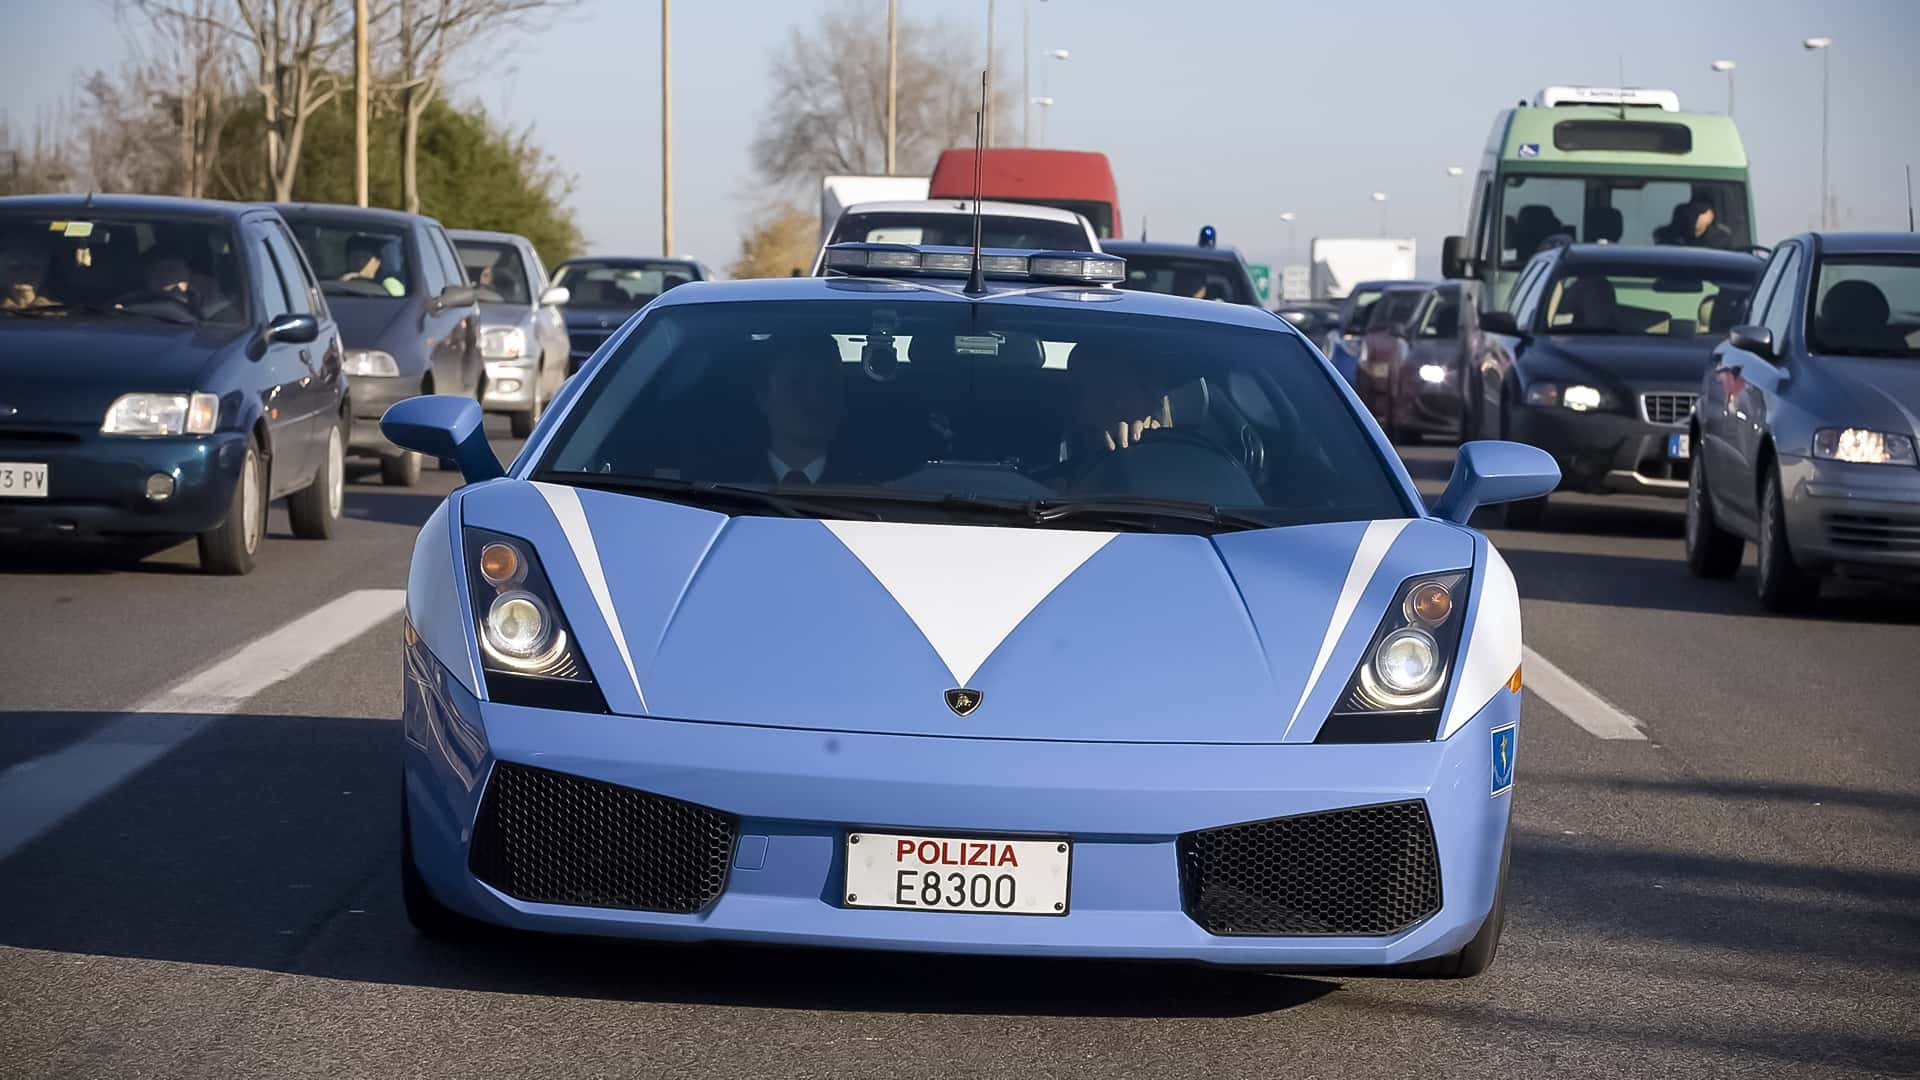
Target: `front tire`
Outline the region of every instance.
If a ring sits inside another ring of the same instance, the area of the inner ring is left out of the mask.
[[[402,809],[400,824],[402,839],[400,866],[403,905],[408,921],[421,936],[434,940],[454,942],[470,941],[482,936],[483,925],[447,907],[434,897],[419,870],[414,856],[407,799],[403,782],[401,795]]]
[[[293,534],[298,538],[323,540],[331,537],[342,514],[344,498],[344,438],[341,424],[336,422],[329,432],[323,462],[310,485],[288,497],[288,505]]]
[[[1454,979],[1475,977],[1487,971],[1493,963],[1504,924],[1504,895],[1508,877],[1511,844],[1509,835],[1503,846],[1494,902],[1488,916],[1475,936],[1458,952],[1407,965],[1402,974],[1420,978]]]
[[[256,440],[249,437],[240,475],[236,482],[226,517],[221,524],[197,537],[199,560],[204,572],[223,575],[245,575],[254,568],[256,551],[265,531],[267,481],[263,456]]]
[[[1691,473],[1687,498],[1685,536],[1686,561],[1693,576],[1711,579],[1724,579],[1732,577],[1740,566],[1744,545],[1742,537],[1720,526],[1714,513],[1704,459],[1696,455]]]
[[[1776,467],[1766,475],[1762,494],[1757,551],[1758,563],[1757,592],[1763,606],[1777,613],[1795,613],[1805,611],[1817,600],[1822,576],[1801,567],[1793,560],[1786,529],[1783,500],[1778,472]]]

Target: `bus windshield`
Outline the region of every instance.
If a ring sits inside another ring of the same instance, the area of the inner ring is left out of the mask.
[[[1518,269],[1552,237],[1561,236],[1583,243],[1601,242],[1634,245],[1669,244],[1743,251],[1753,244],[1745,183],[1737,181],[1655,178],[1510,174],[1505,176],[1498,266],[1504,270]]]

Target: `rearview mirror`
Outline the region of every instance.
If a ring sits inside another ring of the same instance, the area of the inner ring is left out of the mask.
[[[1443,276],[1450,279],[1464,279],[1472,276],[1466,238],[1459,235],[1452,235],[1444,238],[1441,251],[1441,263]]]
[[[543,306],[564,306],[570,301],[571,297],[570,289],[563,285],[556,285],[548,288],[540,294],[538,303]]]
[[[1480,324],[1484,331],[1497,334],[1516,337],[1523,336],[1513,315],[1509,312],[1502,310],[1480,312]]]
[[[1736,348],[1770,359],[1775,356],[1775,347],[1771,331],[1766,327],[1754,325],[1739,325],[1732,328],[1729,333],[1729,344]]]
[[[293,313],[284,313],[273,318],[263,332],[264,342],[272,343],[307,344],[317,339],[320,329],[318,320],[313,314]]]
[[[1464,526],[1478,507],[1540,497],[1553,492],[1561,478],[1561,471],[1553,458],[1540,448],[1510,441],[1478,440],[1464,443],[1459,447],[1453,471],[1446,488],[1433,510],[1434,515]]]
[[[388,408],[380,422],[380,430],[389,441],[405,449],[416,451],[430,458],[451,459],[457,464],[466,481],[471,483],[501,477],[504,471],[487,441],[481,408],[473,398],[453,395],[425,395],[405,399]]]

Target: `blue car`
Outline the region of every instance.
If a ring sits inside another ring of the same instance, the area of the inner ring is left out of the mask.
[[[1520,613],[1512,574],[1483,536],[1461,525],[1478,504],[1542,495],[1559,477],[1546,454],[1510,443],[1470,442],[1433,513],[1351,392],[1295,329],[1258,308],[1118,290],[1125,264],[1103,253],[988,250],[978,279],[965,250],[853,243],[828,250],[829,277],[686,284],[661,296],[595,353],[502,474],[471,401],[426,397],[393,406],[382,426],[395,443],[457,461],[468,479],[422,528],[409,574],[404,659],[403,888],[410,919],[424,933],[458,935],[479,923],[571,934],[1006,955],[1153,958],[1264,966],[1356,966],[1464,976],[1487,968],[1500,932],[1519,699]]]

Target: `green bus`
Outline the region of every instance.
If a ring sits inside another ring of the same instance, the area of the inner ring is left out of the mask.
[[[1442,269],[1446,277],[1478,280],[1483,308],[1503,303],[1519,271],[1543,245],[1562,240],[1639,245],[1673,243],[1745,250],[1755,243],[1747,157],[1731,117],[1681,112],[1677,95],[1665,90],[1556,86],[1542,89],[1532,102],[1499,112],[1478,169],[1466,236],[1447,236],[1442,249]]]

